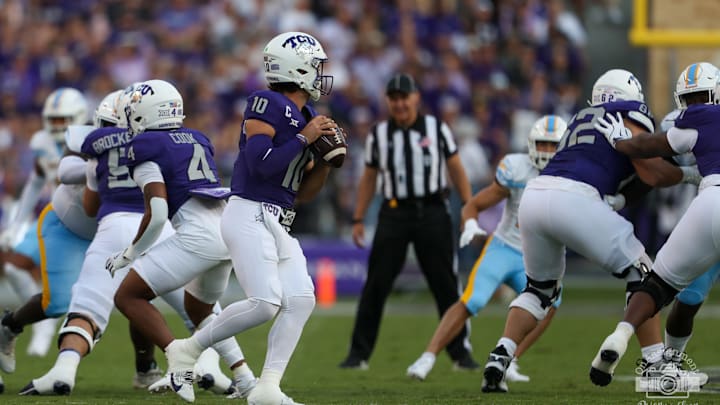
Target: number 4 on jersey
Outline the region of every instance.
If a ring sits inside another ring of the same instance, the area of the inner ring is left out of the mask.
[[[205,150],[201,144],[194,144],[194,151],[187,172],[188,178],[190,181],[202,179],[206,179],[212,182],[216,182],[217,180],[212,170],[211,170],[206,157]]]

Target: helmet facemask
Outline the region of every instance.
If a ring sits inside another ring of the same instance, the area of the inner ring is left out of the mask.
[[[707,62],[693,63],[683,71],[676,82],[676,88],[674,95],[676,106],[680,109],[685,109],[690,104],[718,104],[718,87],[720,84],[720,72],[717,67]]]
[[[537,147],[539,143],[549,143],[554,144],[555,149],[560,141],[567,127],[566,122],[560,117],[553,115],[549,115],[543,117],[536,121],[531,130],[528,137],[528,154],[533,165],[539,170],[544,169],[549,162],[555,155],[556,151],[540,151]]]
[[[324,66],[328,59],[319,41],[310,35],[299,32],[289,32],[278,35],[269,42],[264,50],[264,63],[265,77],[269,85],[284,83],[294,83],[301,89],[307,92],[313,100],[317,101],[321,95],[328,95],[332,88],[333,76],[324,74]]]

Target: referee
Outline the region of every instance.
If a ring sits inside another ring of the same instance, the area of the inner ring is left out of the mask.
[[[408,245],[412,243],[422,271],[432,292],[440,317],[459,297],[459,285],[455,270],[455,257],[453,231],[447,198],[448,190],[447,174],[457,189],[463,202],[471,198],[471,189],[457,152],[457,147],[449,127],[435,116],[418,114],[420,96],[412,76],[398,73],[387,83],[386,96],[390,119],[376,124],[367,138],[365,149],[365,169],[359,184],[358,197],[353,219],[353,238],[356,245],[364,247],[364,216],[376,190],[376,183],[379,176],[384,200],[381,208],[369,258],[367,279],[360,298],[349,353],[346,359],[340,364],[341,368],[368,369],[368,362],[375,345],[385,302],[406,260]],[[467,326],[446,348],[456,367],[471,369],[479,367],[470,355]]]

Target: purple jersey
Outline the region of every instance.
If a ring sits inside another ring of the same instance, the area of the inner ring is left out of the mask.
[[[96,159],[98,163],[95,173],[97,178],[100,201],[100,205],[97,216],[98,221],[107,215],[116,212],[131,212],[144,213],[144,202],[142,192],[130,176],[128,165],[127,152],[132,136],[127,129],[114,127],[107,127],[94,130],[88,135],[83,143],[81,151],[91,157]]]
[[[235,163],[232,178],[232,194],[255,201],[272,203],[287,208],[293,207],[296,195],[303,177],[304,169],[307,164],[313,157],[308,147],[290,161],[281,173],[266,179],[262,179],[251,175],[245,155],[245,147],[247,140],[243,125],[243,132],[240,137],[238,158]],[[280,93],[267,90],[255,92],[249,97],[244,117],[248,119],[256,119],[267,123],[275,129],[275,134],[272,140],[274,146],[278,146],[290,141],[297,142],[296,134],[304,128],[307,122],[317,114],[311,107],[306,105],[301,112],[290,99]]]
[[[720,174],[720,137],[717,136],[720,132],[720,122],[717,120],[720,115],[720,106],[716,105],[695,104],[687,107],[675,120],[675,127],[682,129],[693,129],[697,130],[697,139],[692,151],[695,156],[699,171],[703,177],[714,174]]]
[[[582,109],[572,118],[565,133],[558,146],[556,154],[540,174],[567,178],[588,184],[596,188],[601,195],[616,194],[621,183],[636,172],[630,159],[625,155],[618,152],[608,143],[603,134],[597,131],[593,126],[597,118],[603,117],[608,113],[614,114],[619,112],[626,118],[630,118],[627,113],[641,114],[654,122],[648,108],[644,103],[633,101],[616,101]]]
[[[194,189],[220,187],[219,178],[214,160],[214,149],[209,139],[201,132],[186,128],[180,128],[175,130],[165,131],[147,131],[135,136],[131,144],[131,148],[128,152],[130,170],[144,162],[154,162],[159,166],[166,186],[168,198],[168,217],[172,218],[179,208],[192,196],[190,192]]]

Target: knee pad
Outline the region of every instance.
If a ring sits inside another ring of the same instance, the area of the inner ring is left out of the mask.
[[[642,282],[638,288],[633,292],[642,291],[650,295],[655,303],[655,314],[665,306],[672,302],[674,298],[678,293],[679,291],[672,287],[653,271],[652,270]]]
[[[510,307],[516,307],[521,308],[529,312],[539,321],[545,318],[550,308],[557,299],[562,289],[560,284],[557,280],[539,281],[534,280],[528,277],[528,282],[526,287],[521,294],[510,303]]]
[[[652,261],[646,253],[642,253],[644,254],[639,258],[632,264],[619,272],[611,273],[614,277],[626,280],[628,283],[636,281],[641,281],[647,276],[650,271],[652,267]]]
[[[83,314],[77,313],[69,313],[66,318],[58,334],[58,340],[57,344],[59,349],[64,335],[69,334],[75,334],[83,338],[88,343],[88,353],[90,353],[101,336],[98,329],[97,329],[93,320],[89,317]],[[75,325],[68,325],[69,321],[78,318],[87,322],[92,330],[93,330],[92,335],[82,328]]]

